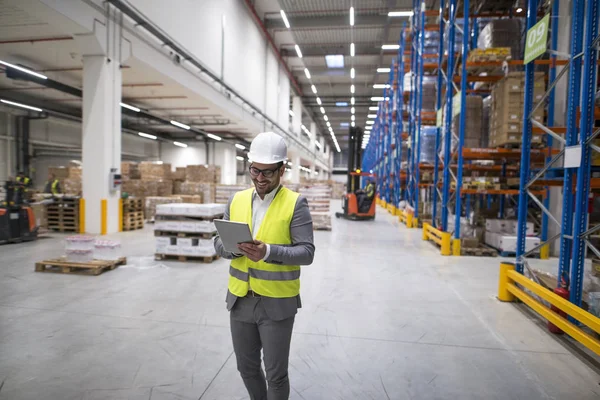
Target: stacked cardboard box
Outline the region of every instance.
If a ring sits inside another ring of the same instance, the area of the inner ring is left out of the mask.
[[[139,169],[142,180],[152,181],[167,180],[171,180],[171,164],[159,162],[141,162],[139,165]]]
[[[332,198],[335,199],[339,199],[343,197],[346,193],[346,183],[336,182],[332,181],[331,183],[332,187]]]
[[[138,179],[127,179],[122,182],[121,192],[126,193],[130,196],[136,197],[143,198],[150,196],[158,196],[158,182],[154,181],[145,181]]]
[[[221,179],[221,170],[220,166],[210,165],[190,165],[186,167],[186,181],[191,182],[220,183]]]
[[[176,197],[181,199],[183,203],[197,204],[201,204],[203,203],[203,199],[201,194],[199,195],[191,195],[175,194],[171,197]]]
[[[520,19],[514,19],[495,19],[490,21],[481,31],[477,40],[477,46],[479,49],[502,48],[511,48],[511,58],[517,60],[522,58],[523,47],[522,42],[524,25]],[[493,4],[499,3],[503,0],[497,0]],[[503,9],[499,5],[497,9]]]
[[[202,195],[204,203],[215,203],[216,195],[216,185],[213,183],[208,183],[194,182],[186,181],[181,184],[180,189],[180,194],[191,195]]]
[[[227,204],[228,200],[234,195],[238,192],[248,189],[251,186],[245,185],[225,185],[217,184],[216,187],[216,203],[221,204]]]
[[[330,200],[332,195],[332,186],[325,184],[316,184],[316,185],[300,187],[299,194],[306,198],[308,202],[309,208],[313,222],[313,229],[318,230],[331,230],[332,226],[331,225]]]
[[[186,179],[186,168],[184,167],[177,167],[175,171],[173,172],[172,173],[172,179],[175,181],[185,181]]]
[[[123,161],[122,163],[121,161],[121,174],[124,179],[141,179],[141,176],[138,163],[134,162]]]
[[[156,214],[156,210],[157,206],[162,204],[181,203],[182,199],[179,197],[167,197],[149,196],[145,198],[145,216],[147,220],[153,221]]]
[[[74,165],[71,165],[67,167],[49,167],[48,172],[54,174],[57,179],[59,180],[63,193],[71,195],[80,195],[82,191],[82,167]]]
[[[169,180],[160,180],[155,182],[156,183],[157,191],[157,196],[159,196],[164,197],[173,195],[173,181]]]
[[[510,74],[499,82],[492,91],[492,96],[490,113],[489,144],[490,147],[496,147],[510,145],[517,146],[521,144],[522,136],[523,111],[524,105],[524,74],[521,72],[515,72]],[[544,73],[536,73],[534,85],[534,102],[539,101],[543,96],[545,89]],[[540,106],[533,115],[534,119],[543,123],[544,113],[544,109]],[[532,135],[532,144],[539,144],[543,141],[541,135]]]

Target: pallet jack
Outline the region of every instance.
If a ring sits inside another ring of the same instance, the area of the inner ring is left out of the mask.
[[[16,243],[24,241],[32,241],[37,239],[38,235],[38,227],[36,227],[35,217],[32,209],[23,203],[23,187],[9,180],[5,184],[6,192],[6,199],[0,206],[0,244],[7,243]]]
[[[362,161],[362,150],[361,146],[363,133],[361,127],[350,128],[349,138],[348,172],[347,192],[343,197],[343,212],[335,214],[337,218],[342,218],[360,221],[375,219],[376,209],[375,195],[370,199],[365,200],[359,210],[359,203],[356,192],[361,188],[361,178],[370,178],[376,181],[376,174],[361,172],[360,168]]]

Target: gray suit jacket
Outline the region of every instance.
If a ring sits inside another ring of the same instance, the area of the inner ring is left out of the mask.
[[[313,235],[313,226],[311,217],[306,198],[300,196],[296,203],[292,220],[290,226],[290,232],[292,240],[292,245],[276,245],[270,244],[270,253],[265,262],[273,264],[284,265],[310,265],[313,261],[315,249]],[[301,307],[301,302],[299,294],[298,296],[289,298],[272,298],[263,296],[262,301],[269,318],[276,321],[282,320],[291,317],[297,313],[297,309]],[[233,259],[239,257],[238,256],[225,250],[221,240],[218,236],[215,239],[214,244],[217,254],[226,259]],[[227,309],[231,311],[237,300],[239,298],[228,291],[226,297]],[[230,215],[230,206],[233,198],[230,198],[225,211],[224,219],[229,221]]]

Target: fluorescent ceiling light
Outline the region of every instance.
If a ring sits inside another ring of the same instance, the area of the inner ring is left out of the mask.
[[[347,107],[348,105],[348,103],[346,102],[337,102],[334,104],[338,107]]]
[[[350,26],[354,26],[354,7],[350,7],[349,18],[350,16]]]
[[[371,101],[378,101],[376,102],[383,101],[388,101],[389,99],[389,97],[380,97],[374,96],[376,97],[371,97]]]
[[[351,124],[352,127],[355,127],[355,123],[354,120]]]
[[[317,90],[314,84],[310,86],[312,87],[311,88],[312,92],[316,94],[317,92]]]
[[[354,105],[355,103],[355,99],[353,96],[351,99],[351,105]]]
[[[296,52],[298,57],[301,58],[303,57],[302,53],[299,46],[296,43],[295,48]]]
[[[37,77],[43,79],[48,79],[47,76],[37,73],[26,68],[15,65],[4,61],[0,60],[0,64],[16,69],[20,71]]]
[[[303,130],[307,130],[306,125],[305,127],[302,123],[301,128]]]
[[[289,29],[290,27],[290,25],[286,15],[284,11],[285,10],[280,10],[280,13],[286,27],[287,28]]]
[[[141,110],[139,108],[129,105],[125,103],[121,102],[120,105],[120,106],[136,112],[140,112]]]
[[[374,84],[373,87],[375,89],[383,89],[388,88],[391,86],[388,84]]]
[[[325,114],[325,109],[322,107],[320,107],[320,110],[322,114]]]
[[[308,69],[309,68],[305,68],[304,70],[305,76],[306,74],[307,79],[311,79],[311,75]]]
[[[192,128],[188,125],[184,124],[177,121],[171,120],[170,123],[175,126],[188,130],[189,130]]]
[[[390,11],[388,14],[389,17],[409,17],[413,16],[413,11]]]
[[[288,112],[291,117],[294,117],[295,115],[293,111],[291,110],[288,111]]]
[[[375,114],[369,114],[368,113],[367,118],[377,118],[377,115]]]
[[[244,157],[240,156],[236,156],[236,159],[240,161],[244,161]]]
[[[516,13],[521,13],[523,10],[524,9],[520,7],[516,9]]]
[[[355,93],[355,85],[353,85],[355,84],[351,85],[351,90],[350,88],[351,93]]]
[[[239,144],[235,144],[235,147],[241,150],[245,150],[246,147],[243,145]]]
[[[217,141],[221,141],[222,139],[221,137],[210,133],[208,133],[207,136],[212,139]]]
[[[355,115],[351,115],[351,121],[355,121]]]
[[[322,101],[321,101],[320,97],[317,97],[317,100],[316,98],[318,105],[322,105]]]
[[[365,124],[369,125],[373,125],[375,122],[371,120],[369,120],[365,122],[367,123]]]
[[[355,114],[355,109],[353,106],[351,109],[351,114]]]
[[[380,109],[376,106],[372,106],[368,108],[370,109],[369,110],[373,111],[377,111]]]
[[[380,73],[388,73],[392,70],[389,68],[377,68],[377,72]]]
[[[315,142],[315,145],[320,149],[322,149],[322,146],[320,142]]]
[[[26,105],[24,104],[11,101],[2,99],[0,99],[0,102],[14,106],[22,108],[39,112],[42,112],[43,110],[39,108],[31,106]]]
[[[355,78],[355,68],[351,68],[350,75],[352,80],[353,79]]]
[[[344,59],[343,55],[327,55],[325,56],[327,67],[330,68],[343,68],[344,66]]]
[[[327,127],[331,127],[331,124],[328,120],[326,123]]]
[[[173,144],[179,147],[186,148],[189,146],[187,144],[175,141],[174,140]]]
[[[139,132],[138,131],[138,135],[142,137],[154,140],[158,139],[157,138],[157,136],[148,134],[147,133]]]
[[[350,56],[353,57],[355,56],[355,45],[356,44],[352,43],[350,45]]]
[[[327,115],[324,115],[324,120],[327,121],[329,120]]]
[[[350,125],[350,124],[346,122],[344,122],[340,123],[340,126],[343,127],[349,127]]]
[[[395,50],[399,49],[400,46],[397,44],[384,44],[386,45],[382,45],[382,49],[385,50]]]

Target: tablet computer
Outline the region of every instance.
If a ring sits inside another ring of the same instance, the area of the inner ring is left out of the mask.
[[[237,246],[238,244],[243,243],[253,242],[253,238],[248,224],[239,222],[216,219],[214,222],[219,235],[226,251],[239,254],[240,252]]]

